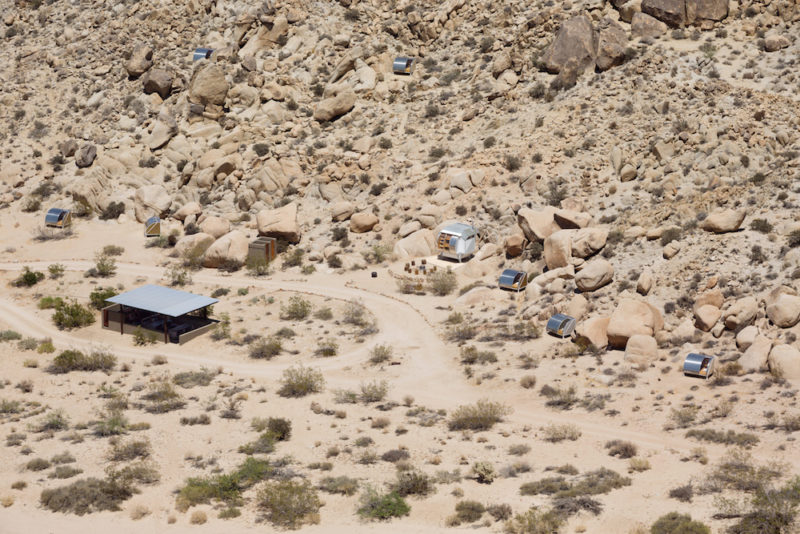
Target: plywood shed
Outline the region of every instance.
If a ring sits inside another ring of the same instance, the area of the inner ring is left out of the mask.
[[[71,225],[71,211],[67,209],[55,208],[51,208],[47,213],[45,217],[45,225],[49,227],[65,228]]]
[[[393,70],[394,74],[405,75],[412,75],[416,62],[415,58],[402,57],[398,57],[394,59],[393,66]]]
[[[714,370],[715,357],[696,353],[689,353],[685,359],[683,366],[684,375],[689,376],[701,377],[707,379],[713,374]]]
[[[464,259],[473,255],[477,247],[477,231],[473,226],[462,223],[455,223],[445,227],[439,232],[436,242],[436,247],[440,257],[446,258],[455,259],[460,263]]]
[[[146,285],[107,299],[111,304],[102,310],[102,328],[129,334],[142,332],[156,339],[162,335],[165,343],[169,342],[182,344],[214,328],[218,322],[208,317],[208,307],[218,302],[218,299],[194,294],[157,285]]]
[[[253,262],[264,262],[269,263],[277,257],[277,239],[270,237],[259,237],[249,244],[248,253],[248,263]]]
[[[204,59],[210,59],[213,53],[214,49],[204,48],[196,48],[193,55],[193,61],[196,61]]]
[[[573,317],[560,313],[552,316],[547,322],[546,329],[549,334],[563,338],[571,336],[575,329],[576,321]]]
[[[526,272],[510,269],[505,269],[501,274],[499,278],[498,284],[501,289],[504,289],[519,292],[523,290],[527,287],[528,277]]]
[[[145,224],[145,237],[160,237],[161,233],[161,222],[159,217],[153,216],[148,219]]]

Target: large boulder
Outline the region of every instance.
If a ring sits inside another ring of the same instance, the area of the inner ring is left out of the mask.
[[[606,244],[609,233],[608,228],[596,227],[590,228],[583,228],[574,232],[572,236],[571,244],[572,248],[572,255],[579,258],[585,258],[601,250]]]
[[[213,236],[200,232],[200,233],[184,236],[178,240],[174,248],[177,255],[182,258],[189,256],[189,257],[198,258],[203,255],[210,246],[214,243],[215,239]]]
[[[401,260],[429,256],[433,255],[435,250],[435,237],[433,232],[428,229],[421,229],[396,242],[393,251],[396,256]]]
[[[552,234],[544,240],[544,257],[548,269],[553,269],[566,266],[569,262],[572,255],[571,240],[572,231],[568,230],[561,230]]]
[[[622,298],[610,318],[607,332],[610,345],[616,348],[624,348],[630,337],[637,334],[653,336],[663,328],[664,323],[660,312],[647,302],[626,298]]]
[[[658,359],[658,347],[656,339],[650,335],[634,334],[628,340],[625,349],[624,360],[638,367],[645,367]]]
[[[628,39],[625,30],[617,23],[607,18],[603,18],[598,25],[598,43],[596,61],[597,68],[601,71],[607,70],[612,67],[621,64],[625,58],[625,50],[628,43]]]
[[[637,281],[637,285],[636,289],[638,293],[645,296],[649,293],[652,288],[653,284],[653,277],[652,272],[648,270],[644,270],[639,276]]]
[[[331,216],[333,221],[338,222],[344,221],[350,218],[353,214],[355,209],[352,203],[345,200],[336,202],[331,209]]]
[[[605,349],[608,345],[608,340],[607,329],[610,321],[610,317],[596,317],[577,323],[576,332],[579,336],[584,336],[596,347],[600,349]]]
[[[791,380],[800,380],[800,352],[795,347],[785,344],[780,344],[772,347],[768,357],[768,362],[769,370],[774,374],[783,378]]]
[[[742,367],[744,371],[754,371],[758,372],[767,370],[768,362],[768,358],[772,345],[772,341],[768,338],[760,334],[755,337],[753,342],[739,359],[738,362]]]
[[[353,215],[350,219],[350,231],[354,233],[364,233],[370,231],[378,224],[379,220],[378,216],[371,212],[361,212]]]
[[[663,22],[645,13],[640,12],[636,12],[632,15],[631,26],[631,33],[634,38],[654,38],[663,35],[668,30],[668,26]]]
[[[355,91],[350,90],[345,90],[336,95],[326,98],[319,102],[314,112],[314,119],[320,122],[330,121],[352,110],[357,99]]]
[[[751,296],[747,296],[736,301],[724,312],[724,321],[726,328],[736,331],[752,323],[756,316],[758,309],[758,303],[755,298]]]
[[[777,326],[783,328],[788,328],[796,325],[800,320],[800,296],[785,293],[781,293],[773,302],[767,305],[766,312],[769,319]]]
[[[211,235],[216,239],[218,239],[230,232],[231,228],[230,221],[224,218],[216,216],[208,216],[199,225],[202,232]]]
[[[300,241],[301,233],[297,219],[297,204],[293,202],[279,208],[263,210],[258,213],[256,219],[259,235],[264,236],[282,239],[294,244]]]
[[[241,232],[237,230],[233,230],[216,240],[206,251],[203,262],[204,266],[210,268],[217,268],[229,265],[231,266],[243,264],[247,258],[249,245],[247,237]]]
[[[715,288],[704,292],[697,297],[693,306],[693,310],[695,311],[701,307],[707,305],[711,305],[718,308],[722,308],[724,303],[724,296],[719,288]]]
[[[163,186],[156,184],[139,187],[134,196],[134,211],[137,221],[141,223],[145,222],[148,218],[154,216],[165,217],[173,200]]]
[[[166,99],[170,95],[173,79],[172,74],[162,69],[151,69],[142,79],[144,93],[148,94],[157,93],[162,99]]]
[[[178,133],[178,125],[172,117],[162,114],[155,122],[152,130],[146,142],[150,150],[155,150],[164,146]]]
[[[215,64],[209,64],[196,71],[191,81],[189,92],[189,100],[194,103],[204,105],[212,105],[223,106],[229,89],[229,85],[225,77],[225,73],[220,67]]]
[[[517,214],[517,221],[527,240],[531,242],[541,242],[553,233],[560,229],[554,218],[555,208],[548,206],[539,211],[528,208],[521,208]]]
[[[505,238],[503,244],[506,255],[511,258],[516,257],[521,255],[524,249],[526,243],[526,239],[522,233],[513,233]]]
[[[97,155],[97,150],[96,146],[90,143],[86,143],[79,148],[75,154],[75,163],[78,168],[85,168],[91,166]]]
[[[140,76],[150,68],[153,63],[152,59],[153,53],[153,49],[147,45],[138,45],[133,50],[130,57],[124,62],[124,67],[130,78],[136,78]]]
[[[715,306],[710,304],[706,304],[699,307],[694,310],[696,327],[705,332],[710,331],[718,321],[722,314],[721,310]]]
[[[613,266],[606,259],[598,258],[590,261],[576,274],[575,279],[576,286],[582,291],[593,291],[606,285],[613,280],[614,270]]]
[[[738,210],[729,209],[717,211],[711,214],[700,224],[704,230],[716,233],[725,233],[739,230],[746,215],[746,210]]]
[[[681,27],[687,24],[686,11],[686,0],[642,0],[641,8],[643,12],[673,27]]]
[[[198,202],[194,201],[190,201],[183,205],[173,216],[180,221],[184,221],[187,217],[194,216],[198,216],[202,211],[202,206]]]
[[[729,13],[729,0],[686,0],[686,15],[688,23],[697,24],[701,24],[707,21],[720,21],[726,18]]]
[[[737,347],[742,351],[746,351],[753,343],[755,339],[759,334],[759,331],[757,327],[753,325],[751,325],[742,329],[737,333],[735,338]]]
[[[547,72],[558,73],[570,63],[576,64],[581,71],[587,67],[594,65],[598,47],[598,37],[589,18],[584,15],[579,15],[568,20],[563,23],[553,42],[547,49],[541,58]]]

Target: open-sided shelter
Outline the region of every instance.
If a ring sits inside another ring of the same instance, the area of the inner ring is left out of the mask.
[[[708,379],[714,372],[715,357],[696,353],[689,353],[685,359],[683,367],[684,376],[694,376]]]
[[[162,335],[165,343],[169,342],[182,344],[206,332],[214,327],[218,321],[208,318],[208,307],[218,302],[218,299],[194,294],[157,285],[145,285],[135,289],[106,299],[112,304],[102,310],[102,328],[126,333],[135,333],[138,329]]]
[[[412,74],[415,66],[416,61],[415,58],[401,57],[396,57],[393,62],[393,70],[394,74],[408,75]]]
[[[575,329],[576,321],[574,318],[565,314],[558,313],[552,316],[548,321],[546,327],[546,331],[552,335],[564,338],[571,336]]]
[[[145,224],[145,237],[160,237],[161,233],[161,222],[159,217],[153,216],[148,219]]]
[[[460,263],[462,259],[467,258],[473,255],[476,249],[477,243],[477,231],[473,226],[462,223],[454,223],[445,227],[439,232],[436,242],[437,251],[441,257],[455,259]]]
[[[518,292],[524,290],[527,286],[528,276],[525,272],[512,269],[505,269],[501,274],[499,278],[498,284],[500,288]]]
[[[214,49],[204,48],[196,48],[193,55],[193,61],[196,61],[204,59],[210,59],[213,53]]]
[[[71,225],[71,211],[67,209],[55,208],[50,208],[46,214],[45,219],[45,225],[48,227],[52,227],[65,228]]]

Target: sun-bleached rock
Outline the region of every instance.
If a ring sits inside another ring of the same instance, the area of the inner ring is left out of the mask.
[[[610,345],[619,348],[624,348],[629,338],[637,334],[653,336],[663,328],[664,323],[660,312],[653,306],[646,302],[622,297],[611,316],[607,331]]]

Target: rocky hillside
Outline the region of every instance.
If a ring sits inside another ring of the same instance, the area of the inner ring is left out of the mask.
[[[155,214],[167,219],[181,250],[209,250],[203,262],[209,267],[241,265],[251,235],[273,235],[304,249],[312,262],[338,256],[347,267],[364,262],[363,252],[393,250],[398,258],[431,255],[435,226],[456,217],[476,224],[488,246],[465,274],[493,278],[500,262],[546,273],[528,292],[559,292],[567,285],[595,295],[592,305],[600,310],[639,281],[639,291],[666,305],[669,330],[679,327],[702,285],[724,287],[725,297],[715,308],[731,307],[732,297],[794,285],[800,256],[792,249],[800,243],[793,214],[800,152],[797,59],[800,48],[800,4],[795,0],[752,1],[696,0],[629,0],[525,3],[452,0],[447,2],[269,1],[82,2],[21,0],[3,7],[1,136],[4,144],[0,201],[6,209],[39,214],[49,206],[72,205],[79,216],[144,220]],[[400,55],[418,58],[410,77],[392,74],[392,59]],[[210,59],[192,60],[195,47],[213,48]],[[706,318],[697,323],[721,336],[720,323]],[[691,320],[682,333],[695,331]]]

